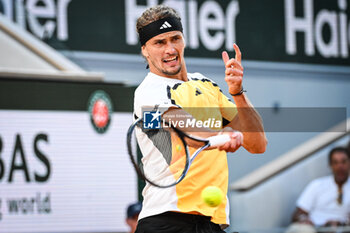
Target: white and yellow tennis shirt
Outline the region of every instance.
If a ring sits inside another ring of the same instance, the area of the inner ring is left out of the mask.
[[[146,183],[146,185],[142,193],[144,198],[142,210],[140,214],[139,219],[169,211],[188,213],[195,213],[212,217],[212,222],[219,224],[229,224],[229,205],[227,197],[228,175],[228,169],[226,152],[214,149],[212,150],[202,151],[196,158],[192,164],[184,180],[175,186],[170,188],[161,189]],[[143,117],[143,108],[153,108],[157,106],[164,112],[171,107],[180,108],[185,108],[195,119],[200,120],[213,119],[223,121],[223,119],[230,121],[234,118],[237,113],[236,106],[222,93],[220,89],[215,83],[199,73],[188,73],[188,81],[184,82],[176,79],[172,79],[159,76],[150,72],[135,91],[134,102],[134,112],[137,117]],[[159,179],[174,179],[168,164],[157,146],[147,134],[139,129],[136,136],[143,156],[144,169],[154,169],[158,171],[166,170]],[[206,186],[218,186],[225,193],[224,201],[216,208],[210,207],[204,204],[201,198],[201,192]],[[189,148],[192,154],[194,148]]]

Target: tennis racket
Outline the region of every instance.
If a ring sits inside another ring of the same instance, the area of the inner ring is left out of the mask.
[[[135,170],[140,178],[143,179],[152,185],[161,188],[166,188],[174,186],[183,180],[188,172],[191,165],[200,152],[212,146],[219,146],[224,144],[230,140],[230,136],[226,134],[214,136],[205,139],[196,137],[189,135],[177,128],[173,127],[165,122],[163,122],[163,127],[156,129],[145,129],[143,126],[143,122],[142,118],[138,118],[129,128],[127,134],[127,147],[129,156]],[[148,156],[141,158],[137,150],[137,143],[135,139],[135,133],[141,133],[141,131],[144,133],[139,143],[150,143],[154,144],[140,149]],[[188,142],[192,145],[195,144],[195,147],[188,147]]]

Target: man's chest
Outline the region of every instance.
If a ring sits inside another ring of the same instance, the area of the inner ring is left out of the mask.
[[[318,190],[318,194],[315,198],[314,203],[316,209],[341,210],[350,210],[350,189],[348,188],[344,188],[344,189],[340,191],[335,187],[328,186],[328,187],[321,190]]]

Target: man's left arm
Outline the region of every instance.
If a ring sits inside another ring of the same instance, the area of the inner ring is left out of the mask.
[[[230,94],[232,95],[237,108],[238,112],[237,116],[226,126],[228,126],[243,133],[243,147],[248,151],[252,153],[264,153],[266,149],[267,141],[264,130],[262,119],[249,100],[247,96],[243,91],[242,83],[243,77],[243,68],[241,64],[241,53],[239,48],[235,43],[233,46],[235,50],[236,54],[235,58],[230,59],[226,51],[222,52],[222,57],[225,64],[225,81],[227,82]]]

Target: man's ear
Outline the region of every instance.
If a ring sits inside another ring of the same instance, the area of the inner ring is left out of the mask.
[[[183,34],[184,47],[185,49],[186,47],[186,40],[184,35]]]
[[[147,49],[146,49],[144,44],[141,48],[141,52],[144,57],[146,58],[150,57],[149,56]]]

